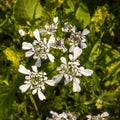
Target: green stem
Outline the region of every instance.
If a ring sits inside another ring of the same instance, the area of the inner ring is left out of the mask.
[[[34,98],[32,94],[28,95],[30,96],[30,99],[33,104],[35,109],[37,113],[38,116],[39,114],[38,107],[37,106]]]

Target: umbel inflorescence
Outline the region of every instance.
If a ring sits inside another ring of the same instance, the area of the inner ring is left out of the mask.
[[[82,75],[87,76],[91,76],[93,72],[92,70],[84,68],[85,67],[81,66],[79,58],[82,53],[83,49],[87,47],[86,42],[86,35],[89,34],[89,30],[85,29],[81,32],[82,31],[77,31],[76,27],[67,22],[63,24],[65,25],[61,28],[61,32],[64,34],[69,33],[69,34],[68,38],[61,38],[60,36],[56,35],[56,33],[58,29],[58,17],[54,17],[53,19],[53,23],[51,24],[47,23],[44,27],[44,29],[36,29],[33,33],[35,39],[32,43],[28,42],[23,42],[22,45],[22,49],[26,51],[25,53],[25,57],[30,57],[32,56],[36,61],[34,65],[32,66],[32,70],[30,70],[26,68],[22,65],[20,65],[18,71],[21,73],[26,75],[25,78],[24,84],[19,87],[22,93],[26,92],[27,90],[31,91],[33,95],[38,94],[39,99],[42,100],[46,99],[45,95],[43,94],[45,89],[45,84],[52,86],[54,86],[58,84],[62,79],[64,80],[64,84],[67,84],[71,82],[73,83],[73,92],[79,92],[81,91],[80,82],[80,78]],[[41,65],[42,67],[42,62],[47,60],[48,58],[49,62],[53,62],[54,64],[55,59],[58,59],[58,61],[61,61],[61,64],[56,67],[56,72],[57,70],[58,74],[53,76],[50,80],[49,78],[48,80],[49,76],[47,76],[47,71],[42,71],[44,70],[39,71],[38,68],[40,69]],[[57,50],[63,52],[63,56],[55,58],[55,54],[54,56],[51,51],[53,51],[57,52]],[[67,55],[64,56],[65,52]]]

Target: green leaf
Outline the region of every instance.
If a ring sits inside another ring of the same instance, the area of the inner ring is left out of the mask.
[[[92,76],[94,81],[94,82],[97,87],[99,92],[101,93],[102,91],[100,83],[99,78],[95,72],[94,71]]]
[[[14,94],[13,89],[9,88],[11,87],[6,87],[0,86],[0,118],[2,118],[3,119],[8,113],[12,103],[14,99]]]
[[[67,14],[71,13],[69,12],[74,12],[75,10],[74,4],[72,0],[67,0],[66,3],[68,7],[69,8],[65,8],[66,15]]]
[[[80,22],[82,28],[83,27],[84,28],[89,24],[90,20],[90,16],[88,8],[86,4],[82,2],[80,2],[79,7],[78,7],[75,15],[76,19]]]
[[[40,18],[42,14],[42,8],[38,0],[17,0],[16,4],[15,5],[15,9],[14,14],[15,12],[14,16],[15,14],[15,19],[21,24],[25,24],[27,20],[28,21],[31,21],[35,19]]]
[[[100,44],[101,46],[99,39],[93,46],[91,51],[90,54],[89,60],[92,62],[97,60],[97,59],[101,52],[100,49]]]
[[[16,75],[14,81],[10,86],[6,86],[0,85],[0,117],[2,120],[6,120],[8,118],[6,118],[8,115],[11,109],[13,101],[15,100],[15,94],[18,89],[19,85],[20,87],[21,81],[22,83],[24,79],[19,73],[17,77]]]

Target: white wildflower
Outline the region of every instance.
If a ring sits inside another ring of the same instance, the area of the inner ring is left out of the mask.
[[[92,116],[93,115],[88,115],[86,116],[87,120],[107,120],[107,119],[109,116],[108,112],[106,112],[102,113],[100,116],[100,114]]]
[[[41,40],[39,31],[36,29],[33,33],[35,38],[37,39],[35,40],[34,40],[32,44],[27,42],[23,42],[22,45],[22,49],[24,50],[28,50],[25,54],[26,57],[30,57],[30,56],[34,55],[33,58],[33,59],[37,59],[36,63],[34,64],[38,67],[42,66],[41,65],[41,59],[45,59],[50,58],[48,59],[52,62],[54,62],[54,58],[55,60],[54,56],[50,53],[50,41],[48,41],[48,43],[46,38],[44,38]]]
[[[40,100],[43,100],[47,98],[45,96],[42,92],[42,90],[46,89],[45,88],[45,84],[52,86],[56,85],[55,84],[55,81],[53,80],[48,80],[47,76],[45,75],[48,75],[44,72],[38,72],[37,68],[36,66],[32,66],[32,70],[31,72],[28,68],[27,70],[23,65],[20,65],[18,71],[21,73],[26,75],[25,78],[26,79],[23,85],[22,84],[19,88],[21,91],[23,93],[27,91],[29,89],[31,90],[33,95],[37,93]]]
[[[85,44],[86,40],[86,35],[89,34],[89,30],[88,29],[84,29],[81,33],[81,31],[76,32],[76,31],[71,33],[69,40],[70,40],[70,45],[73,46],[78,46],[83,49],[87,47],[86,42]]]
[[[45,25],[46,33],[50,35],[52,35],[57,31],[58,27],[58,17],[54,17],[53,20],[54,23],[50,25],[48,23]]]
[[[60,114],[56,113],[58,112],[50,111],[50,113],[52,116],[52,118],[48,117],[47,116],[46,120],[77,120],[77,116],[74,114],[70,112],[63,112]]]
[[[88,69],[84,69],[84,67],[80,67],[80,61],[76,59],[81,55],[82,51],[79,47],[75,47],[73,51],[73,55],[71,54],[69,54],[69,59],[68,63],[65,57],[61,57],[61,59],[62,65],[61,63],[60,67],[57,68],[57,71],[60,73],[52,78],[57,82],[55,83],[59,83],[62,78],[64,77],[65,79],[64,83],[67,84],[72,81],[73,83],[73,91],[76,92],[80,92],[81,90],[80,85],[79,87],[80,81],[78,77],[83,76],[81,75],[87,76],[91,76],[93,72],[93,71]]]
[[[26,34],[26,32],[22,29],[21,29],[18,31],[21,36],[25,36]]]
[[[49,41],[53,41],[50,43],[50,45],[52,48],[59,49],[59,50],[62,50],[63,52],[66,52],[67,51],[67,48],[65,47],[64,39],[61,38],[56,38],[55,40],[52,36],[51,36]],[[53,39],[51,40],[51,39]],[[52,38],[51,37],[52,37]]]
[[[74,26],[73,26],[67,22],[65,24],[64,22],[64,27],[62,29],[63,32],[75,32],[76,27]]]

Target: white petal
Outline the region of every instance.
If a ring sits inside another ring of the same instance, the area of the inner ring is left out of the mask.
[[[42,82],[40,86],[43,91],[45,88],[44,83],[43,84]]]
[[[18,31],[21,36],[25,36],[26,32],[22,29],[21,29]]]
[[[53,20],[54,23],[57,23],[58,21],[58,17],[54,17]]]
[[[68,84],[70,82],[69,75],[65,74],[64,76],[65,78],[65,82],[63,83]]]
[[[27,42],[23,42],[22,45],[22,49],[25,50],[33,49],[33,45],[32,44]]]
[[[90,119],[86,119],[88,120],[91,120],[92,116],[90,115],[85,116]]]
[[[76,27],[74,25],[71,30],[72,30],[73,33],[77,32],[76,31]]]
[[[72,62],[73,58],[73,55],[71,54],[69,54],[69,58]]]
[[[50,45],[55,43],[55,39],[54,35],[51,35],[49,39],[48,44],[50,44]]]
[[[30,84],[30,82],[31,81],[27,80],[23,82],[26,84]]]
[[[35,38],[39,41],[40,41],[40,34],[38,29],[36,29],[33,33]]]
[[[28,74],[28,75],[32,72],[30,70],[26,69],[23,65],[19,65],[19,67],[18,71],[23,74]]]
[[[49,29],[50,24],[49,26],[48,22],[45,26],[46,29]]]
[[[74,61],[74,64],[78,66],[80,65],[80,61],[79,60],[75,60],[77,61]]]
[[[81,55],[82,51],[83,50],[78,47],[75,47],[73,51],[74,59],[75,60]]]
[[[61,57],[60,59],[62,63],[67,64],[66,59],[65,57]]]
[[[43,40],[43,42],[46,46],[47,42],[47,38],[44,37]]]
[[[59,74],[55,76],[54,75],[52,79],[57,83],[59,83],[63,76],[62,74]]]
[[[86,35],[90,33],[91,32],[87,29],[85,29],[82,31],[82,35]]]
[[[55,85],[55,81],[53,80],[49,80],[45,81],[45,83],[51,86],[54,86]]]
[[[73,44],[71,47],[70,45],[69,51],[70,53],[73,52],[73,51],[75,47]]]
[[[83,49],[87,47],[86,43],[81,43],[81,48]]]
[[[32,66],[32,70],[37,73],[38,72],[37,67],[38,66]]]
[[[75,78],[73,82],[73,92],[80,92],[81,91],[80,84],[79,86],[80,82],[78,78]]]
[[[105,112],[101,114],[101,117],[108,117],[109,116],[108,112]]]
[[[39,43],[37,40],[34,40],[33,43],[33,45],[35,45]]]
[[[42,33],[46,32],[46,30],[42,29],[40,29],[39,32]]]
[[[28,51],[26,52],[25,53],[25,57],[29,57],[33,55],[35,53],[32,51]]]
[[[39,59],[39,56],[38,56],[35,54],[34,53],[33,59]]]
[[[53,55],[49,53],[47,54],[50,61],[53,62],[54,62],[54,58],[55,59]]]
[[[26,80],[30,80],[30,76],[25,76],[25,78]],[[27,82],[28,82],[29,81],[27,81]],[[25,81],[25,83],[26,83],[26,82]]]
[[[37,93],[37,89],[34,89],[32,92],[33,95]]]
[[[79,69],[81,74],[85,75],[86,76],[91,76],[93,72],[92,70],[88,69],[84,69],[84,67],[80,67]]]
[[[40,100],[42,100],[46,99],[46,98],[43,93],[42,93],[40,89],[38,91],[38,96]]]
[[[38,58],[35,64],[35,66],[40,67],[41,65],[41,60],[42,59]]]
[[[82,38],[81,42],[86,42],[86,36],[82,36]]]
[[[24,84],[20,86],[19,88],[23,94],[25,92],[29,89],[30,85],[30,84]]]

